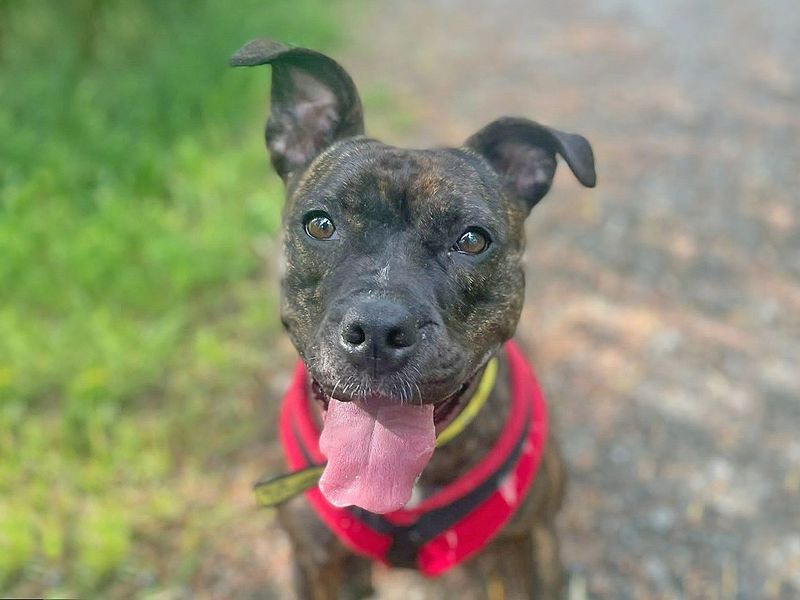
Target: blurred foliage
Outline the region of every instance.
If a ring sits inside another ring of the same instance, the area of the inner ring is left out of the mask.
[[[177,488],[200,476],[210,461],[254,437],[255,374],[262,368],[277,326],[273,287],[259,278],[279,219],[282,189],[268,171],[261,137],[269,70],[249,73],[227,68],[227,57],[246,40],[262,35],[325,49],[337,41],[336,5],[324,0],[191,0],[86,0],[29,2],[0,0],[0,590],[10,594],[129,595],[135,591],[157,590],[165,579],[179,585],[192,576],[192,559],[157,551],[161,530],[181,527],[183,554],[198,546],[196,531],[208,514],[191,515],[189,498]],[[140,548],[155,545],[150,555]]]

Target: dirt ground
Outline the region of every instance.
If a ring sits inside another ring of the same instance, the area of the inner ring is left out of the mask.
[[[622,0],[548,2],[456,0],[381,1],[354,22],[350,45],[339,56],[361,88],[380,87],[408,114],[408,128],[384,141],[417,146],[456,144],[497,115],[517,114],[587,136],[595,148],[599,181],[597,190],[582,189],[562,165],[553,190],[529,220],[528,300],[519,331],[547,391],[571,471],[569,499],[560,521],[564,558],[573,574],[571,598],[800,598],[800,319],[800,82],[800,13],[792,0],[715,2]],[[382,575],[380,598],[439,598],[415,577]],[[253,560],[285,565],[288,550],[281,534],[273,529],[270,540],[254,538]],[[275,566],[262,576],[285,587],[286,568]]]

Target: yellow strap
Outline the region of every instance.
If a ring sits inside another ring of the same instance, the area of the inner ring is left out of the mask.
[[[312,466],[296,471],[262,479],[254,484],[254,491],[256,498],[256,502],[259,507],[269,507],[281,504],[310,488],[317,485],[324,469],[324,466]]]
[[[498,367],[496,358],[492,358],[487,364],[482,375],[481,379],[475,392],[465,407],[447,427],[441,432],[436,441],[436,446],[440,447],[448,443],[457,436],[472,422],[486,402],[495,384]]]
[[[267,477],[255,483],[254,488],[257,505],[261,507],[272,507],[283,503],[317,484],[325,466],[315,465],[296,471],[276,476]],[[472,422],[486,402],[495,384],[498,367],[496,358],[492,358],[488,363],[482,375],[475,392],[464,408],[448,426],[441,432],[436,441],[436,446],[441,447],[454,439]]]

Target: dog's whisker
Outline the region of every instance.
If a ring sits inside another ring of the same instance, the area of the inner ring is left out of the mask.
[[[331,398],[334,398],[336,390],[339,385],[341,381],[341,377],[338,377],[334,385],[330,395]]]

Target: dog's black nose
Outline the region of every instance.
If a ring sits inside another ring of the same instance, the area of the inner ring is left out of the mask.
[[[413,350],[418,338],[416,323],[409,310],[397,302],[383,298],[370,298],[359,302],[346,311],[341,326],[341,344],[351,362],[356,366],[369,369],[374,374],[393,372],[401,368]]]

